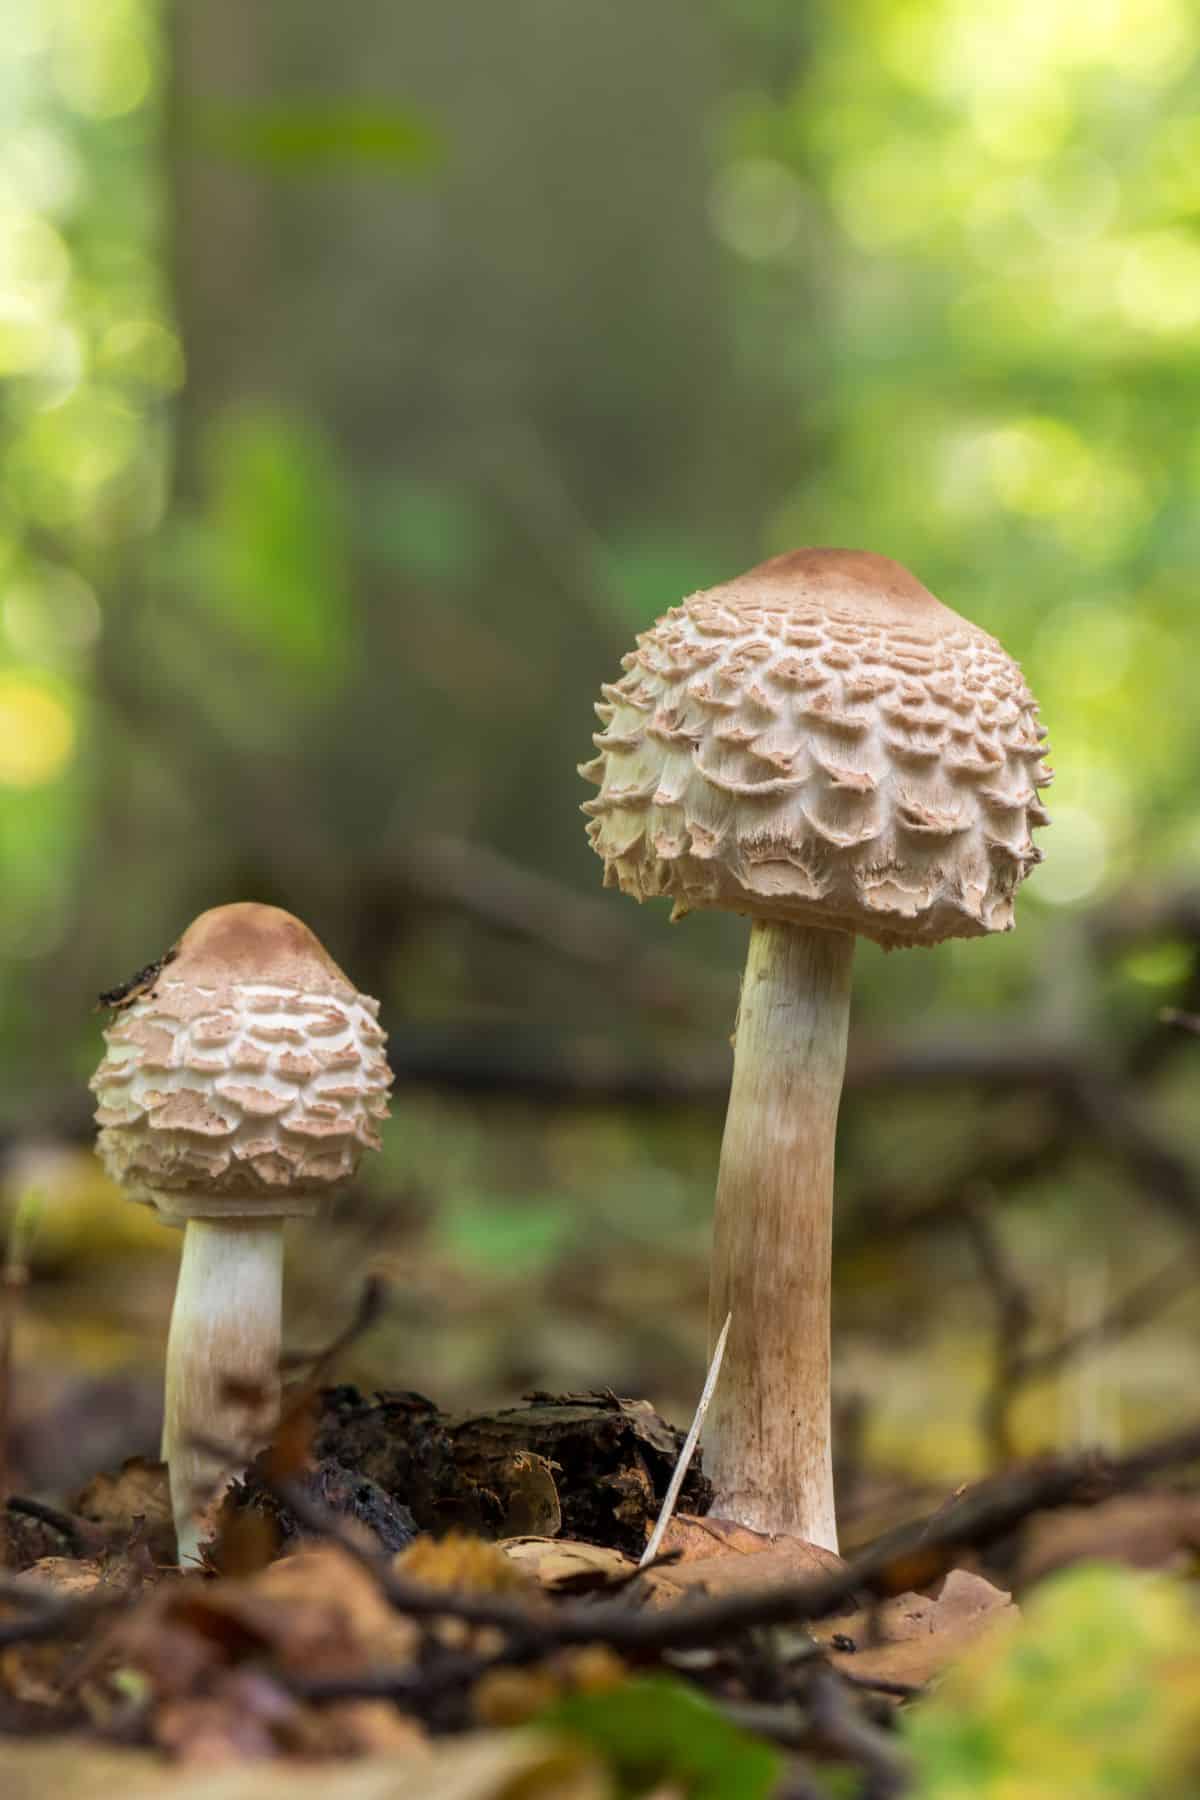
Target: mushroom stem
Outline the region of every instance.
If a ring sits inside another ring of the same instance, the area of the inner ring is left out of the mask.
[[[754,922],[737,1018],[734,1069],[720,1162],[711,1276],[709,1330],[714,1341],[728,1313],[733,1316],[721,1379],[709,1417],[705,1463],[714,1485],[713,1512],[763,1532],[788,1533],[836,1552],[837,1540],[832,1478],[830,1380],[830,1298],[835,1132],[845,1067],[854,938],[851,934],[782,923]]]
[[[207,1534],[213,1501],[270,1437],[278,1418],[282,1304],[283,1219],[194,1219],[187,1222],[167,1349],[163,1456],[168,1466],[180,1564],[195,1560]]]

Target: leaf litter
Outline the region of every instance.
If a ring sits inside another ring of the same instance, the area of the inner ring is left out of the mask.
[[[287,1409],[279,1440],[225,1497],[202,1571],[175,1568],[164,1470],[143,1459],[95,1476],[63,1510],[14,1496],[6,1512],[8,1573],[0,1579],[0,1785],[6,1797],[164,1794],[171,1800],[286,1800],[311,1788],[337,1800],[420,1793],[422,1800],[766,1799],[774,1793],[832,1794],[846,1778],[877,1795],[910,1791],[907,1725],[951,1668],[1005,1642],[1019,1618],[1006,1579],[1026,1591],[1042,1569],[1097,1553],[1169,1567],[1193,1549],[1196,1510],[1189,1496],[1141,1485],[1198,1457],[1197,1433],[1116,1464],[1093,1458],[1030,1467],[959,1492],[925,1521],[890,1535],[849,1562],[797,1540],[765,1536],[707,1514],[708,1485],[695,1465],[653,1563],[639,1567],[684,1440],[644,1403],[607,1395],[537,1396],[497,1414],[447,1417],[422,1396],[311,1388]],[[1138,1535],[1137,1508],[1155,1529]]]

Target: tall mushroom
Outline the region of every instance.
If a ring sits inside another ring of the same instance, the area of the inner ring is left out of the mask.
[[[835,1127],[844,1072],[854,937],[863,935],[890,949],[1011,929],[1015,889],[1040,859],[1030,829],[1048,822],[1038,794],[1051,778],[1036,706],[1017,666],[993,638],[952,612],[893,560],[863,552],[810,548],[775,558],[722,586],[691,596],[640,636],[617,683],[602,687],[597,757],[580,771],[601,790],[584,808],[606,881],[639,899],[670,897],[676,919],[699,907],[730,909],[753,920],[737,1023],[733,1077],[719,1170],[710,1293],[711,1336],[731,1310],[733,1323],[707,1433],[716,1511],[762,1531],[789,1532],[836,1550],[830,1433],[830,1278]]]
[[[106,1054],[90,1084],[97,1095],[98,1152],[109,1174],[168,1223],[184,1227],[183,1253],[168,1343],[163,1437],[181,1562],[197,1557],[208,1506],[226,1481],[269,1438],[278,1414],[284,1221],[314,1214],[321,1197],[353,1175],[364,1148],[377,1148],[391,1081],[376,1001],[359,994],[305,924],[276,907],[243,902],[214,909],[198,917],[163,961],[144,972],[129,992],[105,997],[118,1011],[105,1033]]]

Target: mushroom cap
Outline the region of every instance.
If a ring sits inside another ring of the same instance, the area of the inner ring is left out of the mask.
[[[312,1213],[321,1194],[352,1176],[364,1149],[379,1147],[378,1122],[387,1116],[390,1080],[376,1000],[359,994],[311,931],[289,913],[271,906],[240,902],[201,914],[105,1031],[106,1054],[90,1084],[97,1096],[98,1154],[111,1177],[174,1223],[193,1217],[262,1218]]]
[[[1038,795],[1052,779],[1036,705],[1017,665],[994,638],[952,612],[894,560],[857,550],[806,549],[773,558],[724,585],[692,595],[640,635],[619,680],[602,688],[595,759],[579,769],[601,792],[584,806],[591,844],[605,862],[605,881],[642,900],[665,895],[676,902],[675,917],[702,906],[864,935],[891,949],[1012,929],[1014,891],[1041,858],[1030,831],[1049,822]]]

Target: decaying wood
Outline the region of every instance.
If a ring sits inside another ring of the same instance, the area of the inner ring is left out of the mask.
[[[612,1395],[532,1396],[525,1405],[488,1414],[455,1417],[441,1414],[431,1401],[413,1393],[386,1393],[365,1401],[353,1387],[329,1389],[316,1425],[315,1451],[367,1476],[408,1505],[419,1529],[440,1532],[455,1526],[491,1537],[546,1534],[557,1509],[558,1527],[565,1538],[608,1544],[640,1557],[661,1505],[683,1442],[683,1434],[667,1424],[646,1402],[620,1399]],[[704,1511],[712,1489],[694,1467],[683,1484],[683,1503],[689,1511]]]

